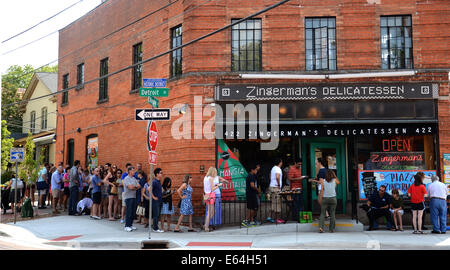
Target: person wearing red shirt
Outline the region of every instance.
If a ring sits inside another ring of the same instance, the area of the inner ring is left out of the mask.
[[[293,209],[294,211],[293,216],[294,220],[299,220],[299,212],[302,211],[303,206],[302,195],[302,182],[304,177],[302,177],[301,172],[301,168],[302,162],[301,158],[297,158],[293,161],[295,161],[294,165],[292,165],[289,169],[288,177],[290,184],[290,188],[296,192],[298,193],[294,195]]]
[[[424,203],[427,192],[425,186],[422,181],[422,177],[416,173],[414,176],[414,183],[409,188],[407,193],[410,198],[411,203],[411,207],[413,215],[413,220],[414,234],[423,234],[422,227],[422,220],[423,210],[426,208]]]

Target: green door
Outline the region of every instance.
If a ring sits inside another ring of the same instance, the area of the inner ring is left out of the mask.
[[[347,184],[346,177],[345,143],[344,139],[325,138],[325,139],[317,138],[319,139],[303,139],[302,142],[303,157],[309,161],[303,163],[303,174],[316,178],[319,168],[316,164],[316,162],[319,157],[328,160],[328,168],[334,170],[340,182],[340,183],[337,187],[337,199],[338,203],[336,213],[345,213],[346,209],[346,188]],[[316,213],[320,213],[320,206],[318,203],[318,189],[317,184],[307,182],[308,188],[306,193],[310,193],[304,195],[310,210]]]

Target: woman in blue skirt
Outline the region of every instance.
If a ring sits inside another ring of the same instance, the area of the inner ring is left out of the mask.
[[[222,189],[218,188],[213,191],[215,192],[214,215],[210,220],[210,226],[209,228],[213,230],[217,229],[217,226],[220,226],[222,223],[222,218],[221,220],[222,215],[221,202],[221,190]],[[229,183],[229,181],[221,177],[216,175],[213,179],[213,184],[216,185],[220,183]],[[205,224],[206,222],[206,218],[208,213],[208,209],[209,205],[206,205]]]
[[[176,227],[174,231],[175,232],[181,232],[180,227],[180,225],[182,221],[184,216],[187,215],[189,216],[189,227],[188,231],[190,232],[194,232],[195,231],[192,226],[192,216],[194,213],[192,202],[192,194],[193,190],[191,186],[192,177],[190,175],[186,175],[183,180],[182,184],[178,190],[177,191],[177,192],[181,199],[180,208],[180,216]]]
[[[172,182],[170,178],[166,177],[163,182],[162,187],[163,191],[162,195],[162,199],[161,222],[162,230],[164,231],[165,226],[164,225],[166,219],[167,219],[168,227],[167,231],[170,231],[171,222],[172,214],[174,213],[174,209],[172,201],[172,194],[174,193],[172,189],[171,188]]]

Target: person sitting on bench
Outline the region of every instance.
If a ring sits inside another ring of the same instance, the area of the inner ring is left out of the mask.
[[[370,207],[367,213],[369,220],[369,231],[373,230],[374,221],[380,217],[384,216],[386,218],[387,224],[392,224],[391,218],[391,214],[389,210],[390,204],[390,196],[386,192],[386,186],[382,185],[379,189],[378,192],[373,194],[369,199],[367,205]]]

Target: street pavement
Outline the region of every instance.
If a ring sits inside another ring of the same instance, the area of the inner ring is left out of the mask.
[[[157,248],[177,250],[204,250],[223,249],[240,250],[244,249],[259,250],[277,249],[310,250],[330,249],[335,250],[390,250],[394,249],[403,250],[450,250],[450,234],[431,234],[429,230],[423,235],[415,235],[410,228],[402,232],[394,232],[381,229],[376,231],[346,231],[337,227],[335,233],[322,233],[298,230],[304,224],[292,223],[278,225],[265,223],[255,228],[223,227],[213,232],[204,232],[197,228],[197,232],[187,232],[187,227],[182,227],[183,233],[171,232],[158,233],[154,232],[149,233],[149,229],[139,224],[135,224],[138,230],[131,232],[126,232],[123,225],[118,221],[111,221],[107,219],[97,220],[92,219],[88,216],[73,216],[62,215],[22,221],[16,223],[0,224],[0,249],[2,241],[6,241],[11,245],[15,244],[20,249],[66,249],[141,249],[142,245],[146,248]]]

